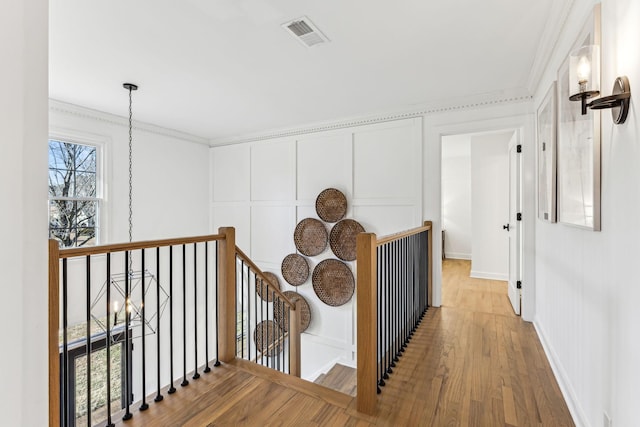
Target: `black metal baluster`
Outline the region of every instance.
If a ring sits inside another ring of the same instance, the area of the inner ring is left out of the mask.
[[[407,289],[408,286],[409,260],[407,242],[408,244],[408,238],[403,238],[401,243],[402,247],[402,256],[403,264],[401,289],[402,297],[401,303],[402,311],[401,310],[402,318],[402,338],[401,353],[404,353],[406,347],[408,335],[407,322],[407,314],[408,302],[407,298],[408,294]]]
[[[413,336],[415,331],[415,307],[417,299],[416,295],[417,285],[417,256],[416,245],[417,241],[416,238],[420,236],[417,234],[412,237],[410,242],[411,248],[411,261],[412,259],[411,268],[411,302],[410,323],[411,329],[409,334],[410,340]]]
[[[85,263],[86,269],[86,299],[85,303],[86,319],[86,334],[85,338],[86,346],[86,382],[87,390],[86,394],[87,404],[87,425],[91,426],[92,411],[91,400],[91,353],[92,349],[91,330],[91,256],[87,254]]]
[[[395,313],[393,307],[393,288],[395,285],[395,274],[394,261],[395,263],[393,242],[389,242],[388,254],[389,262],[389,283],[388,287],[389,301],[388,308],[389,306],[389,366],[394,369],[396,365],[393,359],[395,356],[394,352],[395,350],[395,343],[394,339],[395,331],[395,326],[394,317]],[[394,372],[389,369],[389,373]]]
[[[172,394],[176,392],[176,388],[174,386],[174,354],[173,323],[174,316],[173,315],[173,302],[174,304],[173,291],[173,246],[169,246],[169,325],[170,355],[170,386],[167,392],[168,394]]]
[[[398,239],[395,243],[397,252],[395,261],[396,269],[396,281],[395,294],[396,300],[394,306],[396,310],[396,354],[399,359],[401,357],[402,335],[402,311],[401,313],[402,298],[403,265],[402,241]]]
[[[283,303],[283,310],[281,313],[281,318],[280,320],[282,324],[281,326],[283,333],[283,359],[282,370],[286,373],[289,365],[291,364],[286,362],[290,357],[291,345],[290,347],[291,339],[291,330],[286,328],[288,328],[287,319],[291,314],[291,307]]]
[[[388,282],[387,246],[386,244],[380,247],[381,255],[379,262],[383,270],[383,279],[381,296],[383,305],[381,317],[383,322],[382,327],[382,331],[383,337],[382,341],[383,361],[383,366],[382,379],[384,380],[388,379],[388,375],[387,371],[389,367],[388,364],[388,354],[387,356],[388,348],[388,296],[387,298]]]
[[[146,401],[146,323],[145,278],[146,274],[145,257],[146,252],[144,248],[141,251],[141,278],[140,276],[141,284],[141,317],[142,315],[141,324],[141,333],[142,355],[142,402],[139,408],[140,411],[144,411],[148,409],[148,404]]]
[[[244,260],[241,260],[240,279],[240,285],[239,289],[240,299],[240,317],[241,329],[240,327],[241,335],[241,358],[244,359],[244,349],[245,345],[244,340],[245,340],[244,317],[244,291],[243,293],[244,285]],[[238,289],[237,285],[235,289]]]
[[[393,335],[393,355],[394,367],[398,360],[398,313],[397,306],[398,302],[397,297],[397,290],[399,279],[398,275],[399,275],[398,261],[399,257],[398,253],[397,240],[392,243],[393,252],[392,257],[393,276],[392,299],[392,315],[393,329],[392,327]]]
[[[260,315],[260,323],[261,327],[265,325],[261,322],[264,322],[264,311],[265,299],[269,300],[268,299],[268,280],[266,284],[266,289],[264,286],[264,280],[261,286],[261,290]],[[264,365],[264,350],[263,346],[264,342],[264,333],[261,337],[260,345],[258,344],[257,335],[257,326],[256,329],[256,346],[260,346],[261,351],[260,352],[260,362],[263,367]],[[268,304],[267,307],[268,310]],[[264,331],[259,331],[262,332]],[[256,356],[257,358],[257,353]]]
[[[416,325],[418,325],[420,321],[420,314],[422,303],[422,296],[421,292],[422,292],[423,281],[422,276],[423,264],[428,261],[423,257],[422,244],[422,236],[417,240],[418,266],[417,270],[418,280],[418,303],[416,315]],[[426,233],[424,232],[421,234],[423,235]]]
[[[219,327],[218,329],[219,321],[218,298],[219,287],[218,270],[218,240],[215,243],[215,260],[216,264],[215,285],[215,294],[216,328],[215,326],[216,332],[216,344],[215,342],[216,350],[216,361],[213,366],[217,367],[221,365],[218,357],[219,353]]]
[[[288,374],[291,375],[291,307],[289,307],[289,316],[287,316],[287,331],[289,331],[289,363],[287,364],[288,368],[287,369],[289,370]]]
[[[428,307],[428,306],[431,302],[428,298],[428,285],[425,285],[425,305],[424,310],[426,314]],[[431,273],[432,275],[432,273],[429,269],[429,263],[425,261],[425,283],[428,283],[428,278]],[[425,255],[426,253],[425,259],[432,257],[432,253],[429,252],[429,250],[428,241],[426,242],[422,242],[425,247]],[[432,229],[427,232],[433,236]]]
[[[198,322],[197,309],[197,269],[197,243],[194,242],[193,246],[194,266],[194,326],[194,375],[191,377],[195,380],[199,379],[200,375],[198,371],[198,330],[197,326]]]
[[[205,246],[205,356],[206,362],[205,366],[204,373],[208,373],[212,370],[209,366],[209,322],[208,318],[209,312],[209,292],[208,294],[209,286],[209,261],[208,252],[209,242],[207,241],[204,246]]]
[[[156,292],[157,296],[156,305],[156,348],[157,360],[156,358],[157,368],[156,372],[157,376],[157,394],[154,400],[155,402],[159,402],[163,400],[163,396],[161,393],[161,373],[160,369],[161,365],[161,342],[160,309],[161,289],[160,285],[161,281],[161,274],[160,247],[156,247]]]
[[[130,276],[132,273],[129,268],[129,259],[131,255],[129,251],[125,251],[125,296],[124,301],[125,323],[125,383],[125,390],[126,410],[122,420],[128,420],[132,418],[132,414],[130,411],[131,398],[132,394],[130,376],[131,356],[130,315],[131,317],[130,284]],[[107,355],[108,363],[107,372],[110,373],[110,334],[107,332]],[[108,273],[109,284],[106,291],[110,294],[110,273]],[[108,270],[110,270],[109,263],[109,254],[107,254]],[[107,398],[109,410],[110,412],[110,397]],[[106,380],[110,384],[110,377]],[[108,390],[110,396],[110,385]],[[106,299],[110,300],[109,295]],[[109,300],[108,305],[111,304]]]
[[[263,355],[266,355],[266,361],[267,367],[272,367],[269,363],[273,364],[269,355],[271,352],[269,349],[270,344],[269,341],[269,307],[268,302],[271,300],[273,303],[273,300],[270,289],[269,282],[267,282],[267,298],[266,319],[264,331],[262,339]],[[266,344],[266,349],[264,348]]]
[[[392,366],[392,356],[391,325],[392,321],[391,310],[391,296],[392,276],[391,253],[391,243],[387,243],[385,246],[386,258],[387,279],[385,288],[386,300],[386,335],[387,374],[393,373]],[[384,379],[388,379],[388,376]]]
[[[183,305],[182,309],[183,311],[183,380],[181,384],[182,387],[188,386],[189,382],[187,379],[187,356],[186,352],[187,342],[187,331],[186,326],[187,322],[186,315],[186,301],[187,297],[186,288],[186,246],[184,243],[182,246],[182,281],[183,299],[182,297]]]
[[[423,262],[422,260],[421,247],[420,243],[424,232],[417,237],[415,244],[416,244],[416,296],[415,315],[415,319],[416,330],[419,322],[420,309],[421,301],[421,288],[422,284],[421,277],[421,266]]]
[[[282,358],[284,354],[284,348],[281,347],[284,342],[284,331],[278,324],[278,328],[275,329],[278,333],[278,340],[275,342],[279,343],[275,349],[277,360],[276,364],[278,371],[284,366]],[[278,310],[280,310],[280,314],[284,314],[283,312],[284,308],[284,304],[278,295]],[[276,316],[273,312],[273,321],[276,322]],[[274,290],[273,294],[274,298],[276,294]]]
[[[62,262],[62,318],[63,340],[62,367],[61,365],[62,391],[61,395],[62,407],[61,415],[62,421],[62,425],[66,426],[71,425],[71,420],[75,420],[75,414],[70,414],[70,391],[68,386],[71,379],[69,377],[68,362],[68,334],[67,330],[68,326],[68,290],[67,267],[67,258],[64,258]]]
[[[258,323],[258,305],[257,307],[258,301],[258,294],[257,290],[260,289],[260,292],[262,292],[262,278],[259,283],[258,281],[258,277],[256,273],[254,276],[255,284],[255,292],[253,293],[254,297],[254,319],[255,323],[254,330],[254,335],[256,332]],[[258,356],[258,345],[256,342],[256,350],[255,348],[256,356],[255,361],[257,364]],[[259,289],[257,284],[260,283],[260,287]],[[251,339],[251,337],[248,338]]]
[[[251,353],[250,336],[251,324],[250,311],[251,313],[250,306],[250,296],[251,274],[251,270],[249,265],[247,265],[247,311],[246,309],[247,315],[247,340],[246,338],[247,344],[247,360],[251,360]]]
[[[251,269],[248,269],[247,272],[247,360],[251,360]],[[256,283],[258,283],[258,277],[257,273],[253,273],[253,278],[254,288]]]
[[[400,254],[398,259],[399,269],[399,277],[400,277],[398,289],[398,295],[399,331],[399,356],[401,357],[404,350],[404,288],[406,281],[406,257],[404,245],[406,239],[400,239],[398,242]]]
[[[385,384],[383,377],[385,367],[384,367],[383,344],[383,332],[384,326],[383,321],[383,267],[380,261],[381,257],[382,247],[377,247],[376,252],[377,287],[377,312],[378,334],[378,362],[379,366],[378,381],[378,386],[384,386]]]

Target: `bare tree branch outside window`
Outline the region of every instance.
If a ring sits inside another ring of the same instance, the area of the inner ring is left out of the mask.
[[[97,196],[96,157],[96,147],[85,145],[54,140],[49,140],[49,231],[50,237],[59,240],[64,247],[82,246],[88,244],[95,244],[96,240],[99,200]]]

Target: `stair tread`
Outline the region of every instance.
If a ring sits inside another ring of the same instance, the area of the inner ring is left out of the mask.
[[[257,376],[258,376],[288,387],[336,406],[343,408],[347,408],[351,403],[353,399],[353,395],[342,392],[290,375],[282,373],[242,359],[237,359],[228,363]]]
[[[340,364],[336,364],[325,374],[320,375],[316,380],[315,383],[334,390],[353,396],[355,397],[357,380],[356,369]]]

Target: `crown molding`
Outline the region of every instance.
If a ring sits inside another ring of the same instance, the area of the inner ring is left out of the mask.
[[[331,121],[312,123],[295,127],[276,129],[230,138],[211,139],[209,142],[212,147],[253,142],[277,138],[289,137],[343,129],[374,124],[426,116],[435,114],[492,107],[504,105],[528,102],[532,101],[532,95],[525,89],[515,89],[517,90],[504,91],[461,98],[455,98],[446,102],[418,105],[408,108],[374,114],[358,116],[336,121]]]
[[[128,127],[128,118],[64,102],[53,99],[49,99],[49,112],[58,113],[96,121],[112,125],[124,127]],[[140,121],[133,120],[133,128],[137,130],[181,140],[205,145],[209,145],[208,139],[196,136],[176,130],[170,129]]]
[[[550,13],[541,37],[527,81],[527,88],[529,92],[533,94],[537,92],[538,87],[554,53],[557,49],[557,46],[573,7],[575,0],[564,0],[563,2],[555,1],[552,3]]]

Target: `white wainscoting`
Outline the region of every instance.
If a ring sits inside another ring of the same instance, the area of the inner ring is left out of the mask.
[[[318,218],[315,208],[315,199],[322,190],[331,187],[339,189],[346,195],[348,202],[347,217],[359,221],[366,229],[380,236],[421,225],[422,221],[422,118],[408,119],[291,137],[276,138],[211,148],[211,226],[213,231],[222,226],[236,226],[237,243],[262,269],[277,274],[283,290],[295,290],[305,297],[311,307],[312,323],[303,336],[302,375],[310,378],[334,362],[355,365],[355,297],[342,307],[331,307],[322,303],[314,293],[310,277],[306,283],[298,287],[289,286],[282,278],[280,270],[282,258],[295,251],[293,235],[296,224],[304,218]],[[307,257],[311,271],[321,260],[335,257],[329,247],[316,257]],[[351,269],[355,272],[355,262],[347,262]],[[328,232],[333,224],[326,224]]]

